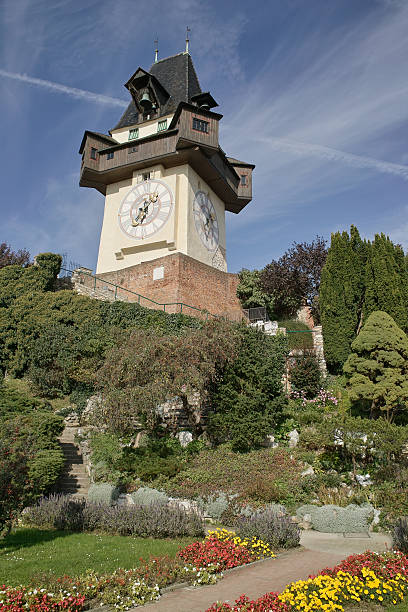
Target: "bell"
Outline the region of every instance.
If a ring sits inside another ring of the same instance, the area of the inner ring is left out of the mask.
[[[152,102],[150,99],[148,92],[145,92],[142,97],[140,101],[140,104],[143,108],[146,111],[152,107]]]

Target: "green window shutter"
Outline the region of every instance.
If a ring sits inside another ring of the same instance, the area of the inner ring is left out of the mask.
[[[167,129],[167,119],[163,120],[160,120],[158,123],[158,130],[156,131],[160,132],[163,131]]]
[[[133,128],[135,129],[130,129],[129,134],[128,140],[130,140],[137,139],[139,135],[139,129],[137,128]]]

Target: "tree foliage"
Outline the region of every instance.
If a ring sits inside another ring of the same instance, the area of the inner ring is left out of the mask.
[[[243,308],[246,309],[260,307],[265,307],[269,317],[273,316],[273,300],[270,295],[269,295],[263,291],[260,285],[260,276],[261,272],[258,270],[249,270],[244,268],[240,271],[238,276],[240,281],[237,288],[237,295],[241,302]]]
[[[372,312],[380,310],[389,313],[404,330],[408,330],[408,274],[407,261],[401,246],[393,244],[391,240],[383,234],[376,235],[374,241],[362,241],[356,228],[352,225],[349,236],[347,232],[333,234],[326,263],[322,272],[320,295],[320,302],[326,360],[330,371],[335,373],[340,371],[350,352],[351,343],[359,332],[363,323]]]
[[[209,416],[209,430],[212,437],[217,443],[230,441],[235,450],[245,451],[261,445],[267,434],[271,433],[279,422],[281,412],[287,403],[283,392],[282,377],[284,372],[287,343],[285,336],[267,336],[262,332],[250,327],[241,327],[238,348],[235,359],[227,365],[214,386],[211,398],[212,411]]]
[[[321,274],[320,297],[320,307],[324,341],[325,358],[330,371],[339,373],[350,351],[351,343],[355,337],[360,325],[363,302],[362,298],[364,287],[364,280],[367,245],[362,240],[357,229],[352,225],[350,235],[346,232],[332,234],[331,243],[328,253],[326,262]]]
[[[0,243],[0,269],[11,265],[15,265],[27,267],[30,262],[30,255],[28,251],[24,249],[21,249],[17,251],[13,251],[8,243],[2,242],[4,243]]]
[[[107,353],[103,364],[98,373],[98,383],[102,396],[98,414],[101,421],[107,425],[110,431],[122,434],[133,432],[136,422],[142,422],[148,430],[153,431],[158,426],[159,416],[157,407],[176,396],[180,398],[189,417],[192,429],[199,433],[200,425],[196,421],[195,416],[188,399],[193,393],[199,393],[201,403],[205,402],[207,389],[211,381],[215,379],[220,368],[235,356],[236,348],[234,327],[221,321],[213,321],[206,324],[200,329],[187,329],[179,335],[169,335],[161,334],[156,330],[148,330],[134,329],[129,332],[121,332],[116,337],[114,345]]]
[[[370,401],[372,413],[379,412],[384,412],[388,420],[392,420],[396,412],[407,410],[408,406],[408,339],[406,334],[398,327],[393,319],[385,312],[377,311],[370,315],[357,338],[352,342],[352,351],[344,366],[344,371],[348,376],[349,397],[352,401],[365,400]]]

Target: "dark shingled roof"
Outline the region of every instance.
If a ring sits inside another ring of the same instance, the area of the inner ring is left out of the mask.
[[[200,85],[198,79],[191,57],[188,53],[183,52],[179,54],[160,60],[152,65],[149,72],[157,79],[170,95],[170,97],[165,105],[161,106],[159,116],[167,115],[174,112],[181,101],[191,103],[191,98],[201,92]],[[133,99],[114,129],[130,126],[143,121],[138,112]]]
[[[255,166],[253,164],[239,160],[235,158],[229,157],[227,157],[228,161],[232,164],[230,165],[236,165],[255,168]]]

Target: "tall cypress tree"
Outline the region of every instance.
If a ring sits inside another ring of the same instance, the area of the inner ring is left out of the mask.
[[[325,358],[331,372],[340,372],[350,352],[350,346],[361,324],[362,298],[364,291],[364,277],[367,246],[362,240],[356,227],[351,226],[350,235],[346,232],[332,234],[331,243],[325,265],[322,271],[319,297],[323,330]]]
[[[408,330],[408,277],[404,253],[400,245],[394,245],[388,237],[382,233],[376,235],[368,250],[365,274],[364,321],[373,312],[381,310],[389,314],[403,330]]]

